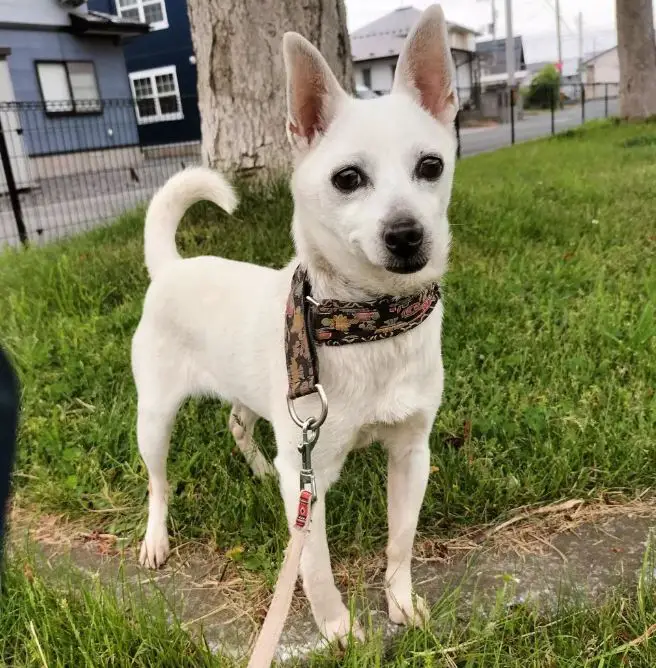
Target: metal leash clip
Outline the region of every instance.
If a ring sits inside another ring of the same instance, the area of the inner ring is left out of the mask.
[[[298,446],[298,450],[302,457],[302,466],[300,472],[300,487],[301,491],[309,491],[312,496],[312,503],[316,498],[316,489],[315,478],[311,458],[313,449],[319,437],[320,427],[313,427],[314,419],[309,417],[303,424],[301,444]]]
[[[298,415],[296,411],[292,400],[288,397],[288,406],[290,415],[292,419],[302,430],[302,437],[298,450],[302,457],[302,466],[300,472],[300,486],[301,492],[309,492],[311,502],[316,501],[316,485],[314,473],[312,465],[312,452],[318,440],[320,432],[320,428],[324,422],[327,416],[328,406],[327,398],[322,386],[316,383],[315,388],[321,402],[321,411],[318,418],[312,417],[302,420]]]

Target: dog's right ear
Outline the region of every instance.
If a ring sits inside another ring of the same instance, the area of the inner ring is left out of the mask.
[[[317,137],[326,131],[336,112],[339,105],[347,96],[321,54],[311,43],[297,33],[287,31],[283,38],[283,52],[287,78],[287,105],[288,109],[287,132],[292,147],[302,150],[308,148]]]

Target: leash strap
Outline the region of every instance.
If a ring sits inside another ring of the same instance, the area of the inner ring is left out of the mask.
[[[302,551],[311,521],[312,493],[304,490],[300,495],[297,519],[295,525],[292,530],[282,567],[277,580],[274,595],[248,664],[248,668],[269,668],[274,658],[278,642],[288,615],[298,574]]]
[[[317,392],[319,373],[316,345],[337,346],[387,339],[411,330],[426,320],[440,300],[440,289],[437,283],[432,284],[416,294],[407,296],[386,296],[370,301],[342,301],[330,299],[317,302],[311,298],[311,288],[305,269],[300,266],[294,271],[286,312],[285,350],[288,374],[289,398],[293,400]]]

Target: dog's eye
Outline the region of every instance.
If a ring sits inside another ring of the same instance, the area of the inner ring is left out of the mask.
[[[437,156],[423,156],[418,162],[415,168],[415,175],[417,178],[429,181],[435,181],[442,175],[444,164],[441,158]]]
[[[360,170],[354,167],[347,167],[338,172],[333,175],[332,180],[333,185],[339,190],[346,193],[349,193],[354,191],[366,183],[366,178]]]

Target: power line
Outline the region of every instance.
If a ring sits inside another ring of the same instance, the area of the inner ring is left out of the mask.
[[[560,22],[571,34],[576,35],[576,31],[572,29],[562,16],[562,13],[560,16]],[[556,9],[550,0],[541,0],[547,7],[551,12],[556,13]]]

